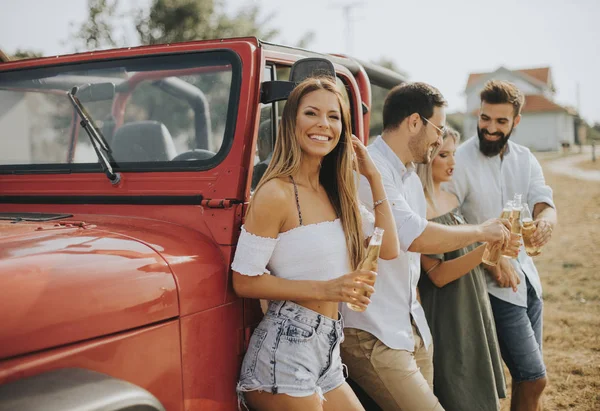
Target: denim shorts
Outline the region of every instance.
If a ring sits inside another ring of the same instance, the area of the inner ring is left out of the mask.
[[[237,391],[240,404],[245,404],[243,393],[257,390],[269,392],[273,394],[286,394],[296,397],[310,396],[316,393],[323,399],[323,394],[340,386],[345,382],[345,378],[340,353],[340,345],[343,340],[343,323],[340,314],[340,320],[334,320],[290,301],[271,301],[267,312],[253,333],[243,361]]]
[[[489,294],[491,305],[494,316],[501,355],[509,370],[514,382],[533,381],[545,377],[546,369],[543,358],[542,349],[543,302],[537,295],[534,289],[526,277],[527,293],[527,307],[518,306],[499,299]]]

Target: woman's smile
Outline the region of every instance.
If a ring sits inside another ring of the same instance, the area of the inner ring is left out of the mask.
[[[327,142],[331,140],[333,138],[328,136],[319,134],[309,134],[309,138],[314,141],[323,142]]]

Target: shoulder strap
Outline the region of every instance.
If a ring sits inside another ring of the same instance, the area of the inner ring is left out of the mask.
[[[299,217],[299,221],[301,227],[303,224],[301,211],[299,201],[298,191],[297,186],[293,177],[291,176],[290,175],[290,179],[293,184],[294,188],[295,196],[297,207]]]

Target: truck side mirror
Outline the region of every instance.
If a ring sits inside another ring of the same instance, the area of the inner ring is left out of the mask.
[[[290,73],[290,81],[267,81],[262,83],[261,88],[261,92],[260,103],[266,104],[287,99],[289,95],[296,85],[305,79],[312,76],[327,76],[335,78],[335,70],[332,62],[324,58],[311,58],[298,59],[292,66]]]

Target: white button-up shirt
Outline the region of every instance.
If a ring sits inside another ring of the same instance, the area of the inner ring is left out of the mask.
[[[421,235],[427,225],[426,214],[426,201],[420,180],[414,171],[414,166],[407,169],[397,156],[382,138],[378,137],[368,148],[370,154],[381,174],[386,194],[394,215],[401,249],[398,257],[392,260],[379,260],[374,293],[371,298],[371,302],[365,311],[361,313],[352,311],[342,304],[342,312],[346,327],[361,329],[374,335],[388,347],[414,352],[414,341],[411,322],[412,317],[423,339],[426,349],[431,343],[431,334],[422,308],[416,297],[416,289],[420,274],[420,253],[407,251],[412,242]],[[359,187],[360,200],[369,210],[373,212],[373,200],[370,185],[362,175]]]
[[[499,217],[506,202],[513,199],[514,194],[522,194],[522,201],[527,203],[532,213],[536,204],[545,203],[554,208],[552,190],[545,182],[541,166],[529,149],[510,141],[502,159],[499,155],[492,157],[487,157],[480,152],[478,136],[474,136],[460,145],[457,150],[453,180],[444,187],[456,195],[461,205],[461,211],[468,223],[479,224],[491,218]],[[542,288],[538,272],[531,257],[527,255],[522,246],[518,258],[511,260],[520,279],[517,293],[510,288],[500,288],[492,277],[487,275],[488,292],[500,299],[519,306],[527,307],[526,275],[540,299],[542,294]]]

